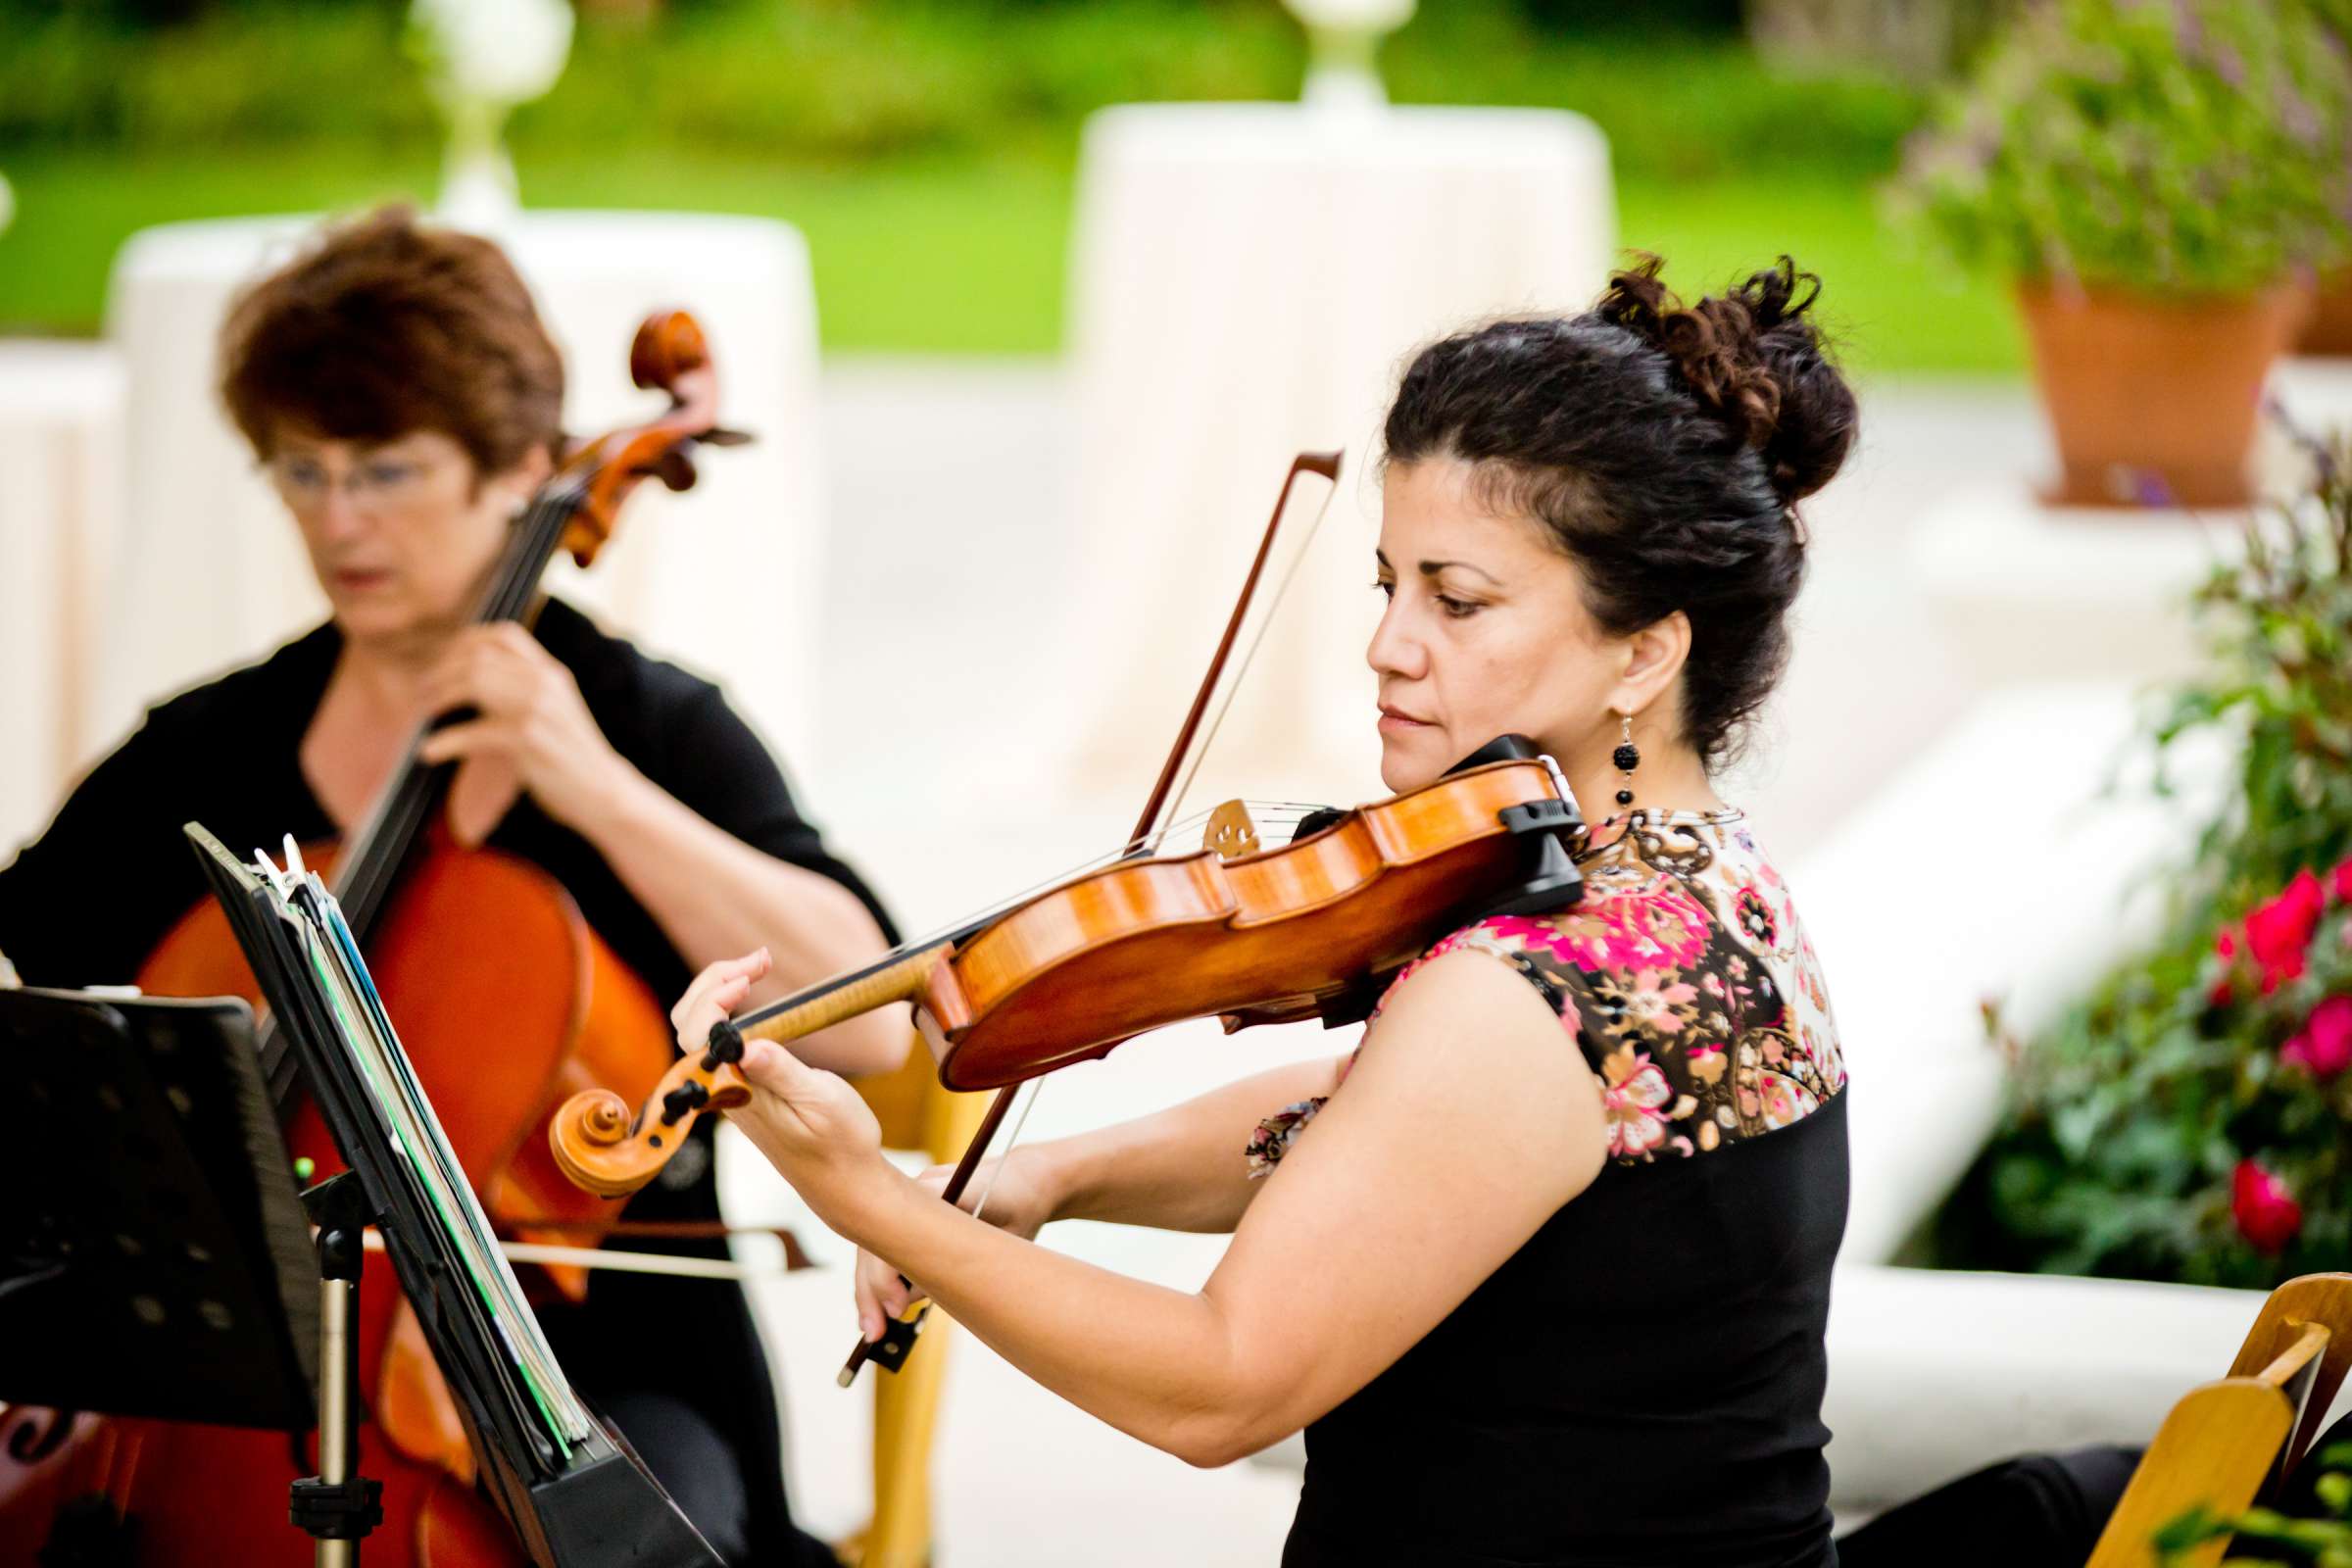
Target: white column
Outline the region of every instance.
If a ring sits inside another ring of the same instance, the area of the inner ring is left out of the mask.
[[[1490,314],[1580,310],[1597,293],[1614,248],[1613,199],[1604,140],[1581,116],[1544,111],[1232,104],[1121,106],[1096,115],[1085,131],[1074,251],[1070,342],[1080,412],[1077,463],[1088,605],[1068,662],[1081,693],[1072,750],[1093,781],[1140,783],[1173,731],[1231,603],[1286,466],[1297,450],[1345,448],[1348,466],[1322,534],[1256,663],[1218,755],[1254,760],[1252,786],[1363,792],[1377,757],[1372,683],[1359,656],[1377,615],[1371,578],[1379,501],[1367,466],[1397,371],[1422,342]]]

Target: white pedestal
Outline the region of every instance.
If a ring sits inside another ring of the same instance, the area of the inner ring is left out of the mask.
[[[1831,1430],[1832,1506],[1844,1528],[1991,1463],[2023,1453],[2060,1451],[2094,1444],[2145,1445],[2188,1390],[2224,1376],[2264,1302],[2262,1292],[2113,1280],[1953,1272],[1841,1263],[1834,1278],[1828,1339],[1830,1371],[1822,1417]]]
[[[723,418],[759,437],[755,445],[701,454],[702,484],[680,497],[648,483],[627,506],[619,532],[589,574],[562,564],[548,582],[649,649],[723,680],[740,710],[796,765],[806,767],[814,733],[813,663],[824,498],[815,440],[817,338],[807,248],[795,229],[767,220],[694,215],[528,212],[497,237],[531,287],[566,367],[565,428],[583,434],[658,415],[662,401],[629,385],[625,361],[636,324],[654,309],[689,309],[705,328],[720,372]],[[289,521],[218,400],[217,333],[234,292],[293,255],[315,219],[273,218],[168,225],[135,234],[116,263],[109,324],[126,365],[131,450],[122,560],[98,698],[98,726],[119,731],[152,699],[256,656],[323,615],[323,606]]]
[[[2189,596],[2219,564],[2236,558],[2245,514],[2046,508],[2020,482],[1998,481],[1955,491],[1918,518],[1910,566],[1972,673],[1984,684],[2095,678],[2150,683],[2181,677],[2200,667],[2202,641],[2189,612]]]
[[[1142,787],[1175,727],[1217,636],[1290,458],[1301,449],[1348,449],[1340,492],[1219,752],[1336,763],[1359,794],[1378,756],[1371,681],[1360,657],[1378,613],[1370,585],[1379,502],[1365,466],[1401,365],[1422,342],[1491,314],[1583,309],[1600,288],[1614,246],[1614,206],[1604,139],[1580,116],[1543,111],[1266,105],[1124,105],[1094,116],[1085,133],[1075,235],[1070,345],[1079,406],[1078,486],[1087,614],[1070,663],[1092,686],[1077,709],[1084,772]]]
[[[114,351],[100,344],[18,340],[0,344],[0,864],[13,848],[46,824],[67,785],[112,736],[90,720],[96,649],[120,624],[103,592],[115,559],[124,460],[122,369]]]

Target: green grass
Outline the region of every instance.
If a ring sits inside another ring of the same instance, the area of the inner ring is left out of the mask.
[[[1987,280],[1961,278],[1883,222],[1868,184],[1840,179],[1765,184],[1717,180],[1665,186],[1629,184],[1621,191],[1620,244],[1667,257],[1669,280],[1688,295],[1716,289],[1786,253],[1823,279],[1820,311],[1849,368],[1866,373],[1918,371],[2017,372],[2025,366],[2022,333],[2004,289]]]
[[[905,161],[854,169],[805,168],[650,152],[621,157],[524,161],[519,177],[534,205],[638,207],[751,213],[793,221],[810,240],[825,344],[830,350],[962,354],[1044,354],[1058,347],[1071,195],[1071,172],[1050,161]],[[1666,255],[1672,278],[1687,291],[1716,286],[1787,251],[1825,278],[1824,309],[1856,370],[2013,370],[2022,364],[2021,342],[2004,298],[1988,283],[1959,283],[1883,227],[1866,180],[1817,177],[1769,187],[1726,179],[1626,182],[1621,195],[1620,243]],[[100,325],[108,265],[123,237],[146,223],[244,213],[349,209],[377,199],[430,192],[434,171],[323,150],[299,159],[253,153],[163,162],[87,152],[24,153],[2,166],[18,189],[18,221],[0,240],[0,330],[94,333]]]
[[[809,240],[827,348],[969,354],[1049,352],[1057,344],[1070,179],[1061,170],[1026,164],[898,164],[858,171],[792,169],[685,154],[524,163],[517,173],[534,206],[621,207],[747,213],[792,220]],[[108,268],[121,241],[146,223],[251,213],[351,210],[383,199],[430,197],[436,172],[321,152],[303,158],[217,155],[198,163],[142,161],[78,152],[26,154],[0,166],[17,189],[17,222],[0,237],[0,331],[91,334],[100,328]]]
[[[809,243],[823,340],[827,349],[948,354],[1050,354],[1058,344],[1072,181],[1064,170],[1028,163],[886,164],[859,171],[786,169],[691,156],[651,156],[522,169],[517,175],[536,204],[563,207],[618,206],[745,213],[783,219],[801,228]]]

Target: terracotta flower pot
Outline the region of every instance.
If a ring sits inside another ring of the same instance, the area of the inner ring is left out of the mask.
[[[2284,283],[2257,296],[2177,299],[2102,289],[2062,289],[2036,281],[2019,286],[2036,380],[2060,450],[2063,478],[2049,500],[2062,505],[2229,507],[2253,499],[2247,469],[2265,378],[2273,362],[2290,344],[2309,307],[2308,288]]]
[[[2320,278],[2310,318],[2297,341],[2297,351],[2306,355],[2352,356],[2352,270],[2326,273]]]

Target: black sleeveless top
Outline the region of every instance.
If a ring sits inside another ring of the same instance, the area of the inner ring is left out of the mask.
[[[299,748],[340,654],[340,635],[330,622],[249,664],[156,706],[136,732],[74,789],[47,830],[0,870],[0,945],[29,985],[65,987],[128,982],[169,928],[210,890],[179,827],[197,819],[234,850],[328,838],[335,828],[302,774]],[[673,1395],[736,1452],[750,1481],[749,1495],[724,1499],[743,1519],[696,1519],[714,1540],[746,1539],[756,1561],[783,1561],[797,1544],[780,1486],[782,1458],[772,1382],[740,1284],[611,1272],[594,1275],[583,1306],[550,1303],[538,1311],[566,1375],[595,1402],[621,1407],[643,1392]],[[534,635],[574,676],[590,713],[612,748],[658,786],[750,846],[842,883],[891,929],[877,899],[800,813],[777,764],[713,685],[605,633],[568,604],[547,601]],[[589,924],[663,1004],[683,993],[692,971],[656,921],[585,838],[548,817],[526,794],[498,824],[486,844],[535,863],[564,887]],[[719,1216],[707,1117],[695,1138],[625,1209],[632,1220],[716,1220]],[[679,1379],[644,1352],[694,1322],[701,1376]],[[638,1249],[724,1258],[722,1242],[632,1240]],[[660,1470],[652,1437],[636,1437]]]
[[[1431,1564],[1816,1568],[1834,1564],[1821,1409],[1830,1275],[1848,1201],[1844,1073],[1817,961],[1780,880],[1736,812],[1635,814],[1623,836],[1588,859],[1586,902],[1554,916],[1491,919],[1448,936],[1430,956],[1463,947],[1492,954],[1529,978],[1575,1035],[1600,1082],[1612,1154],[1599,1176],[1399,1361],[1305,1431],[1309,1466],[1284,1565]],[[1251,1143],[1250,1157],[1269,1167],[1313,1115],[1310,1102],[1271,1117]]]

